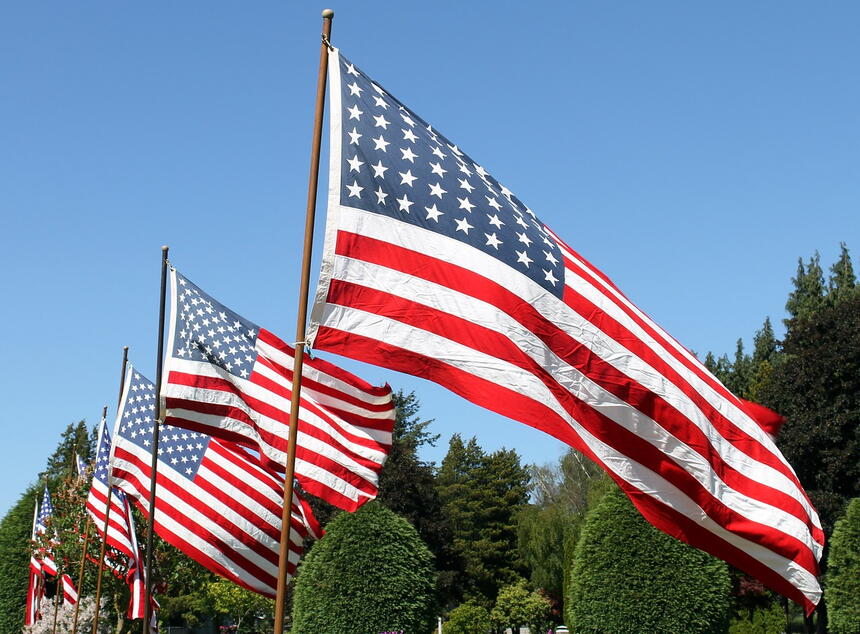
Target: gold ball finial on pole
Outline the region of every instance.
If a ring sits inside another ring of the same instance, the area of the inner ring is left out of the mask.
[[[324,9],[322,12],[322,18],[327,19],[332,19],[334,15],[334,11],[331,9]]]

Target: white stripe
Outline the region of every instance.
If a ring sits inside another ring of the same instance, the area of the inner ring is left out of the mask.
[[[670,456],[699,482],[714,498],[743,516],[794,537],[812,549],[813,541],[805,524],[782,510],[733,490],[720,480],[705,459],[646,417],[569,366],[561,369],[562,362],[547,352],[542,365],[555,369],[552,373],[558,382],[575,396],[620,425],[641,437],[663,454]],[[410,350],[433,351],[433,356],[465,372],[511,389],[551,408],[572,426],[575,420],[559,403],[547,386],[531,372],[450,340],[379,315],[370,316],[358,310],[329,305],[323,324]]]

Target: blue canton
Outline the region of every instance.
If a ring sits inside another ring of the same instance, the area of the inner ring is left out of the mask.
[[[250,375],[257,355],[255,349],[259,327],[219,303],[182,275],[176,271],[177,286],[176,315],[172,355],[176,358],[208,362],[219,367],[237,377],[247,379]]]
[[[151,453],[155,406],[155,385],[136,371],[131,378],[129,393],[122,411],[120,412],[121,420],[119,431],[120,436]],[[160,428],[159,445],[159,461],[170,466],[178,473],[191,480],[195,477],[210,440],[210,436],[163,424]]]
[[[108,481],[108,472],[112,442],[110,433],[106,425],[103,429],[101,439],[98,447],[93,477],[98,480],[107,487]]]
[[[44,486],[43,497],[36,523],[36,531],[43,534],[47,529],[47,523],[53,513],[53,508],[49,491],[48,490],[47,485]]]
[[[340,56],[341,78],[342,129],[341,204],[386,215],[458,240],[493,256],[531,279],[556,296],[562,297],[564,272],[560,249],[532,211],[463,152],[348,61]]]

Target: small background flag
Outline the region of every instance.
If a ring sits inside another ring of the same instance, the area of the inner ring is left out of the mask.
[[[46,483],[44,486],[42,502],[37,519],[36,526],[36,535],[44,539],[48,534],[50,521],[53,514],[53,508],[49,491]],[[41,569],[46,573],[53,576],[57,576],[57,567],[50,547],[40,547],[41,561]],[[53,543],[53,540],[48,537],[49,543]]]
[[[811,610],[822,595],[817,576],[824,540],[818,516],[790,465],[737,399],[691,354],[635,306],[612,282],[540,221],[538,216],[484,168],[336,51],[330,52],[331,138],[328,217],[322,269],[308,339],[315,347],[433,380],[479,405],[552,434],[600,464],[622,488],[647,520],[663,531],[722,558]],[[440,89],[440,99],[456,98]]]
[[[198,433],[164,424],[160,433],[157,472],[155,530],[160,537],[208,569],[248,589],[274,598],[277,582],[282,503],[284,492],[283,479],[261,468],[243,448]],[[155,406],[154,384],[129,366],[113,437],[112,473],[113,483],[131,497],[144,515],[148,515],[151,469],[151,444]],[[293,499],[290,532],[288,573],[294,574],[305,538],[319,538],[323,533],[307,504],[296,492]]]

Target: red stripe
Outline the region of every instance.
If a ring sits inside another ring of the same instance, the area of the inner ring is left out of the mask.
[[[554,430],[568,430],[555,436],[582,451],[586,448],[574,431],[551,409],[523,395],[445,364],[436,359],[372,339],[322,326],[319,331],[315,345],[322,349],[350,349],[350,357],[409,373],[421,366],[423,377],[445,386],[475,403],[504,415],[512,411],[522,412],[521,421],[539,429],[546,429],[550,420],[556,423]],[[693,498],[703,497],[709,502],[699,501],[711,517],[721,524],[730,524],[733,531],[741,535],[751,535],[754,540],[777,552],[785,552],[788,559],[799,558],[798,563],[814,572],[817,568],[811,552],[804,544],[770,527],[761,525],[741,517],[715,500],[685,471],[670,461],[661,453],[637,436],[620,428],[590,408],[581,408],[587,419],[579,422],[587,428],[598,428],[597,433],[589,429],[594,435],[667,479]]]

